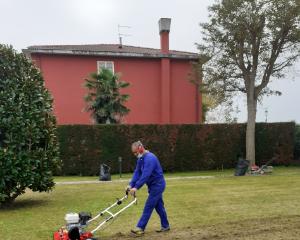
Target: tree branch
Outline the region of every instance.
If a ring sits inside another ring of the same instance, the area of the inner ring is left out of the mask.
[[[281,63],[273,67],[273,71],[272,71],[273,73],[282,71],[285,67],[289,66],[291,63],[297,59],[298,55],[294,55],[293,57],[289,58],[285,61],[284,61]]]
[[[264,74],[260,85],[257,86],[255,90],[256,90],[256,95],[258,96],[262,90],[262,89],[266,87],[269,82],[271,76],[273,72],[273,68],[276,60],[277,60],[278,56],[281,51],[283,46],[284,46],[286,36],[288,35],[290,28],[291,27],[287,25],[286,27],[286,25],[282,27],[281,34],[278,34],[278,35],[273,42],[272,47],[271,56],[264,72]]]
[[[252,64],[253,64],[252,73],[256,75],[256,70],[257,72],[259,54],[260,50],[260,46],[263,33],[263,30],[265,26],[265,17],[261,15],[258,27],[253,30],[252,37],[253,41],[252,42],[252,55],[253,59]]]

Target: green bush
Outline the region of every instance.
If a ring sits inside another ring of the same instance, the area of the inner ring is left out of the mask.
[[[67,175],[95,175],[99,174],[99,168],[100,164],[105,163],[111,166],[113,174],[118,172],[118,158],[120,155],[123,159],[123,164],[122,168],[124,172],[129,172],[133,171],[136,159],[132,155],[130,149],[131,143],[137,140],[141,140],[147,148],[148,148],[158,156],[165,171],[185,171],[230,168],[235,167],[238,155],[245,156],[245,136],[246,124],[209,124],[207,125],[95,125],[91,126],[87,125],[71,125],[59,126],[58,130],[60,142],[61,156],[63,163],[62,170],[56,174]],[[275,156],[276,160],[271,164],[288,164],[293,158],[294,132],[295,123],[274,123],[270,124],[257,124],[256,135],[256,161],[259,166]]]
[[[27,60],[25,56],[16,52],[11,46],[0,45],[0,181],[0,205],[4,206],[10,204],[16,197],[25,192],[26,187],[34,191],[49,191],[54,185],[52,174],[52,170],[57,166],[58,160],[58,145],[55,133],[56,129],[56,122],[52,112],[52,99],[49,93],[44,86],[44,81],[39,71],[35,68],[33,64]]]

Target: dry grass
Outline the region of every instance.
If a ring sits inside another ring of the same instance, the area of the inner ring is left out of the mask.
[[[233,177],[228,174],[217,174],[213,172],[204,175],[214,175],[214,178],[206,179],[190,179],[168,180],[164,198],[172,230],[162,236],[154,232],[159,226],[159,220],[155,212],[150,221],[144,239],[210,239],[270,239],[274,240],[285,239],[297,239],[300,234],[300,168],[275,168],[274,174],[267,176],[257,176]],[[115,198],[123,194],[124,182],[112,182],[103,184],[65,185],[57,185],[54,191],[50,193],[33,193],[29,191],[17,200],[13,208],[5,210],[0,210],[0,239],[13,240],[17,239],[28,240],[42,240],[52,239],[52,233],[64,224],[64,214],[68,212],[90,211],[94,214],[116,200]],[[130,208],[103,230],[97,233],[97,237],[103,240],[114,239],[130,239],[129,231],[136,223],[142,210],[147,193],[144,187],[138,194],[139,204]]]

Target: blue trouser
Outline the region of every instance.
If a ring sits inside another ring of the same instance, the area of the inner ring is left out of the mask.
[[[149,191],[149,195],[144,207],[143,213],[137,225],[137,227],[138,227],[144,230],[150,218],[154,208],[158,214],[160,218],[161,222],[161,226],[165,228],[169,227],[169,223],[167,218],[166,209],[165,211],[162,195],[164,189],[159,190],[161,191]]]

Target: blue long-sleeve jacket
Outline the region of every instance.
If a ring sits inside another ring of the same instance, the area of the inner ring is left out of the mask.
[[[162,168],[158,159],[154,154],[150,152],[146,152],[141,158],[138,158],[135,170],[131,181],[130,182],[130,186],[139,189],[145,184],[147,185],[149,190],[153,189],[159,190],[159,189],[163,190],[165,187],[165,181]]]

